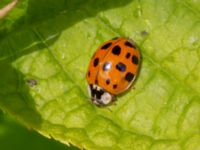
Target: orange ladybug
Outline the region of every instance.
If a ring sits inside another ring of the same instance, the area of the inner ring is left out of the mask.
[[[93,103],[98,106],[106,106],[110,104],[115,100],[115,96],[122,93],[128,89],[136,78],[140,65],[141,58],[139,49],[137,47],[134,42],[129,39],[123,37],[119,37],[108,41],[99,47],[96,51],[90,62],[87,73],[86,77],[89,85],[88,89]]]

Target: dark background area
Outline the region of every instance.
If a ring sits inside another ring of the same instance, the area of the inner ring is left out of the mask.
[[[55,139],[49,139],[32,130],[30,130],[26,128],[17,122],[8,115],[4,114],[0,109],[0,149],[3,150],[20,150],[24,149],[33,150],[78,150],[78,149],[72,146],[70,147],[59,142],[54,140]]]

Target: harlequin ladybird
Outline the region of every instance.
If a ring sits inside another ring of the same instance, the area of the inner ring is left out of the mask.
[[[139,68],[141,59],[139,50],[133,41],[129,39],[123,37],[119,37],[108,41],[99,47],[96,51],[90,62],[87,73],[86,78],[89,85],[88,89],[93,103],[98,106],[106,106],[110,104],[115,100],[115,96],[122,93],[127,90],[131,86],[137,75]]]

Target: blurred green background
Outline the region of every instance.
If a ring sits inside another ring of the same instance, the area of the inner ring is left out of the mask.
[[[33,150],[78,150],[78,149],[72,146],[71,147],[67,147],[67,146],[53,139],[49,139],[43,136],[32,130],[30,130],[21,125],[15,121],[9,116],[5,114],[0,110],[0,150],[20,150],[24,149]]]

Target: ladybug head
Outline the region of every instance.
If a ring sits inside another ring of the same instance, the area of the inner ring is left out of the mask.
[[[96,105],[101,107],[102,106],[106,106],[110,104],[114,101],[114,95],[113,95],[110,93],[106,91],[106,90],[95,84],[90,84],[89,87],[89,93],[91,97],[92,102]]]

